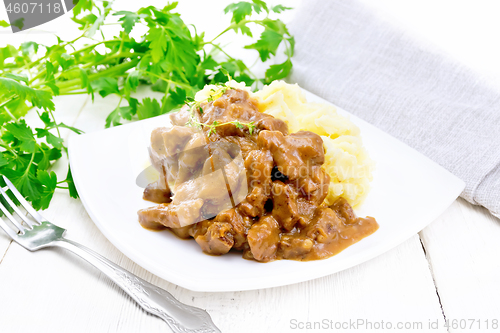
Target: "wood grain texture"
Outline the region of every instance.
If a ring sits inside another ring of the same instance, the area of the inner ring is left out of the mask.
[[[0,232],[0,265],[3,260],[3,259],[7,252],[10,246],[11,242],[10,238],[6,234],[1,231]]]
[[[425,247],[446,317],[451,320],[472,319],[490,320],[497,319],[500,327],[500,261],[498,257],[500,253],[500,220],[492,216],[485,208],[474,206],[460,198],[437,220],[421,232],[422,241]],[[467,325],[467,329],[451,329],[450,332],[460,332],[471,331]],[[484,323],[482,329],[486,328]],[[473,327],[478,329],[478,325]]]
[[[489,253],[498,253],[498,245],[493,242],[500,232],[498,221],[479,208],[458,201],[434,223],[420,234],[427,251],[427,262],[418,235],[376,259],[342,272],[319,279],[289,286],[255,291],[223,293],[198,293],[183,289],[151,274],[128,259],[106,240],[90,219],[79,201],[69,198],[65,192],[56,193],[50,208],[42,213],[50,220],[69,230],[67,236],[93,249],[141,277],[169,291],[182,302],[206,309],[223,332],[294,332],[293,322],[320,322],[324,320],[338,322],[361,319],[376,322],[381,320],[394,322],[422,322],[425,327],[429,320],[444,319],[430,269],[434,275],[446,317],[455,319],[478,313],[491,317],[498,312],[499,303],[492,300],[488,308],[480,303],[490,295],[499,296],[494,284],[499,276],[499,269],[487,260]],[[61,250],[47,250],[31,253],[12,243],[0,265],[0,326],[4,332],[143,332],[165,332],[169,329],[161,320],[144,312],[109,280],[91,266],[72,254]],[[116,106],[118,99],[97,97],[92,105],[85,96],[58,97],[56,106],[66,112],[56,113],[57,120],[74,125],[88,132],[102,130],[106,115]],[[0,238],[0,252],[2,258],[10,242],[2,232]],[[66,162],[64,158],[54,166],[61,175],[65,172]],[[38,309],[28,319],[24,319],[26,309]],[[71,134],[64,131],[63,136]]]
[[[492,217],[483,209],[458,200],[437,220],[419,234],[427,252],[425,257],[418,235],[390,251],[370,261],[342,272],[315,280],[283,287],[252,291],[224,293],[199,293],[180,288],[147,272],[122,254],[103,236],[90,219],[80,202],[61,192],[56,194],[50,208],[42,214],[56,224],[68,229],[67,237],[89,247],[148,281],[169,291],[182,302],[206,309],[223,332],[321,332],[329,330],[299,330],[291,328],[291,320],[308,321],[363,319],[374,321],[423,322],[424,328],[428,320],[444,319],[436,291],[436,286],[447,319],[477,318],[492,319],[500,313],[500,269],[497,257],[500,252],[500,221]],[[65,332],[170,332],[165,323],[159,319],[144,312],[109,280],[87,263],[67,251],[49,249],[31,253],[14,244],[9,247],[10,241],[4,233],[0,231],[0,332]],[[74,125],[88,131],[102,130],[106,115],[115,107],[118,99],[97,97],[94,105],[87,101],[85,95],[56,98],[57,110],[65,110],[55,113],[57,120]],[[212,4],[205,4],[196,11],[190,11],[196,1],[181,1],[182,12],[189,11],[192,23],[212,25],[220,20],[207,21],[197,18],[209,11],[220,12],[222,7],[211,9]],[[63,176],[66,161],[62,159],[54,168]],[[119,3],[129,10],[138,5],[124,0]],[[9,37],[22,40],[33,36],[17,34]],[[158,1],[145,1],[141,5],[153,4],[162,5]],[[44,42],[41,34],[36,34],[36,40]],[[357,329],[356,332],[382,331]],[[446,332],[442,328],[430,332]],[[428,26],[429,31],[433,31],[436,26]],[[448,6],[440,6],[447,12]],[[452,333],[462,331],[450,329]],[[393,330],[407,332],[413,330]]]
[[[127,258],[105,239],[90,219],[79,200],[70,199],[66,193],[56,193],[50,208],[42,214],[56,224],[68,229],[67,237],[86,245],[139,276],[169,291],[182,302],[206,309],[223,332],[294,332],[292,319],[298,322],[344,321],[360,319],[374,321],[414,321],[426,323],[443,317],[426,258],[417,235],[396,248],[373,260],[345,271],[316,280],[278,288],[243,292],[217,293],[202,293],[189,291],[152,275]],[[0,303],[0,323],[6,332],[131,332],[167,332],[168,328],[163,321],[144,312],[109,280],[91,266],[69,252],[49,249],[31,253],[13,243],[0,267],[0,300],[10,300]],[[103,99],[97,98],[94,104],[87,103],[82,112],[76,111],[78,118],[74,125],[89,132],[101,129],[105,117],[117,102],[110,98]],[[26,308],[37,309],[28,320],[24,320]],[[66,164],[63,159],[55,168],[61,168]]]
[[[105,239],[89,218],[79,201],[71,199],[63,194],[58,194],[53,205],[44,215],[58,225],[68,228],[67,237],[88,246],[141,277],[169,291],[182,302],[206,309],[223,332],[293,332],[290,320],[309,321],[363,319],[374,321],[420,321],[427,323],[428,319],[442,318],[441,311],[430,273],[417,235],[403,244],[376,259],[337,274],[308,282],[277,288],[244,292],[216,293],[200,293],[183,289],[156,277],[141,268],[124,256]],[[49,249],[31,253],[14,243],[0,267],[0,299],[10,302],[0,302],[0,322],[7,332],[76,332],[167,332],[167,327],[161,320],[145,313],[110,281],[91,266],[69,252]],[[23,320],[26,308],[37,309],[28,320]]]

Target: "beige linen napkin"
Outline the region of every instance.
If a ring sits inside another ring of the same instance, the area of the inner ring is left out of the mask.
[[[462,197],[472,203],[485,206],[495,216],[500,217],[500,92],[490,87],[469,70],[444,56],[429,46],[423,46],[398,29],[385,22],[360,2],[353,0],[303,0],[290,27],[296,39],[296,51],[291,81],[373,124],[429,157],[466,182]]]

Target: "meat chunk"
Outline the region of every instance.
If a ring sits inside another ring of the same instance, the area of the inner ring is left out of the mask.
[[[233,209],[226,210],[218,214],[214,220],[218,222],[226,222],[230,224],[232,228],[230,233],[233,235],[234,243],[233,247],[238,250],[243,250],[247,242],[247,237],[248,231],[252,224],[252,220],[248,216],[244,216],[240,213],[238,209],[233,208]]]
[[[253,224],[248,233],[248,243],[254,259],[258,261],[265,262],[275,259],[280,239],[280,229],[276,220],[270,215],[262,216],[257,223]]]
[[[300,191],[302,195],[313,201],[317,205],[321,204],[328,192],[328,188],[330,180],[329,175],[320,167],[324,162],[324,152],[323,143],[321,137],[314,133],[307,131],[302,131],[285,136],[282,133],[274,131],[263,131],[259,133],[258,142],[259,148],[267,149],[272,153],[273,159],[279,171],[289,178]]]
[[[172,152],[177,152],[168,159],[168,171],[171,171],[169,175],[167,171],[167,178],[169,181],[173,180],[174,184],[172,188],[175,194],[177,192],[176,185],[199,177],[202,173],[202,169],[205,162],[210,156],[209,150],[206,144],[206,140],[203,133],[197,132],[192,135],[188,141],[183,147],[170,144],[176,148],[172,148]],[[165,136],[165,140],[169,140],[170,136]],[[167,151],[170,151],[167,146]],[[182,151],[178,152],[179,148]],[[173,142],[176,139],[172,139]]]
[[[186,146],[190,140],[192,140],[195,135],[201,131],[193,127],[181,126],[173,126],[162,133],[165,150],[165,155],[169,156],[173,156],[180,153],[186,149]],[[202,141],[200,145],[202,145],[206,142]]]
[[[251,151],[258,149],[256,142],[251,137],[245,136],[221,136],[216,133],[209,136],[208,139],[210,142],[214,142],[221,143],[226,142],[230,144],[235,144],[239,146],[240,150],[238,153],[241,152],[243,159],[245,159]]]
[[[187,239],[191,237],[190,234],[192,226],[193,225],[190,225],[186,226],[178,228],[170,228],[168,229],[178,237],[183,239]]]
[[[208,227],[215,221],[212,220],[204,220],[190,226],[189,233],[191,237],[195,238],[200,235],[204,235],[207,231]]]
[[[171,194],[170,189],[166,189],[158,188],[158,186],[156,182],[148,185],[145,190],[143,195],[143,199],[157,203],[167,203],[171,202],[171,197],[170,199]]]
[[[289,133],[286,123],[269,115],[262,113],[258,111],[258,101],[249,97],[248,91],[235,89],[230,89],[220,98],[219,98],[212,103],[202,104],[203,109],[202,122],[206,124],[212,124],[216,121],[223,123],[229,122],[237,120],[243,123],[249,123],[253,122],[258,130],[268,130],[279,131],[285,135]],[[216,128],[216,133],[222,136],[244,136],[249,133],[248,128],[236,126],[235,124],[225,124]]]
[[[143,197],[162,204],[138,211],[140,224],[149,229],[168,229],[180,238],[193,237],[205,253],[216,255],[224,254],[233,249],[243,251],[243,258],[264,262],[277,259],[314,260],[330,257],[378,229],[378,225],[372,217],[357,218],[347,200],[339,199],[329,208],[324,202],[330,182],[330,176],[322,168],[325,158],[322,138],[314,133],[306,131],[289,134],[286,123],[270,115],[259,112],[258,101],[250,96],[247,91],[238,89],[224,89],[221,96],[201,103],[202,113],[199,109],[193,115],[187,105],[170,117],[174,126],[170,128],[158,128],[153,131],[149,151],[152,164],[160,174],[159,181],[148,185]],[[198,121],[207,125],[218,123],[216,127],[204,126],[196,128],[185,125],[192,115]],[[255,127],[255,131],[249,131],[249,124]]]
[[[209,104],[202,105],[203,110],[202,123],[211,124],[215,121],[226,122],[237,120],[244,122],[248,122],[258,120],[254,118],[259,115],[257,100],[250,98],[248,92],[244,90],[229,89],[222,97]]]
[[[248,194],[243,202],[239,206],[242,211],[247,215],[253,217],[260,215],[264,212],[264,206],[271,193],[271,173],[273,166],[273,160],[271,154],[267,151],[254,150],[250,152],[245,160],[245,167],[247,171]]]
[[[162,224],[167,227],[177,228],[192,224],[202,220],[201,213],[201,209],[203,205],[203,200],[199,199],[191,200],[185,201],[180,204],[168,203],[142,209],[138,211],[139,221],[143,226],[150,225],[154,223]]]
[[[304,227],[308,225],[313,218],[317,208],[317,205],[314,204],[310,202],[307,198],[299,196],[297,200],[297,207],[299,218],[297,223],[298,223],[300,227]]]
[[[204,219],[211,218],[215,216],[222,211],[233,207],[230,196],[229,188],[237,193],[238,188],[246,187],[246,173],[242,161],[234,160],[222,149],[216,147],[211,150],[211,154],[200,167],[200,173],[198,177],[194,177],[194,175],[188,175],[188,171],[185,171],[188,179],[181,183],[176,185],[174,189],[175,193],[172,199],[172,205],[169,209],[177,209],[178,213],[174,216],[178,217],[180,225],[182,226],[198,222]],[[198,203],[193,207],[192,203]]]
[[[144,191],[143,195],[143,199],[157,203],[167,203],[171,202],[171,192],[169,187],[166,181],[165,174],[163,166],[159,174],[159,179],[155,182],[149,184]]]
[[[342,221],[338,218],[336,214],[332,209],[325,207],[319,207],[316,212],[315,216],[311,222],[307,227],[303,229],[303,233],[309,238],[314,240],[318,243],[328,243],[337,237],[341,228]]]
[[[299,154],[301,159],[305,162],[307,161],[314,165],[322,165],[325,159],[324,156],[324,152],[323,141],[319,135],[313,132],[309,131],[299,131],[291,134],[286,137],[286,141],[290,147],[292,147],[297,150]]]
[[[149,148],[149,154],[151,162],[154,168],[159,172],[163,172],[163,162],[166,156],[166,150],[163,137],[163,134],[169,130],[168,128],[164,127],[158,127],[152,131],[151,136],[151,144]]]
[[[323,142],[320,136],[310,131],[301,131],[285,136],[280,132],[276,131],[260,131],[258,138],[258,144],[260,148],[269,149],[273,155],[273,157],[278,167],[283,167],[289,164],[297,169],[302,165],[320,165],[324,163],[324,153]],[[298,170],[290,169],[288,173],[283,173],[289,176],[293,176],[298,179]]]
[[[339,197],[341,198],[337,199],[331,207],[336,213],[338,217],[342,220],[344,224],[351,224],[356,223],[357,218],[352,208],[345,198]]]
[[[274,181],[272,189],[273,207],[272,214],[273,216],[285,230],[289,231],[293,229],[295,225],[299,218],[297,204],[297,193],[293,187],[289,184],[285,185],[282,181]]]
[[[282,235],[280,242],[280,250],[281,256],[285,259],[299,259],[310,252],[314,244],[313,240],[305,236],[299,235],[288,235],[284,234],[286,235]]]
[[[227,253],[232,247],[234,243],[232,232],[232,228],[230,224],[225,222],[211,222],[206,230],[205,234],[200,234],[195,237],[195,240],[200,246],[205,253],[216,255],[221,255]]]
[[[160,223],[158,219],[154,217],[150,216],[155,213],[149,212],[144,212],[141,209],[138,213],[139,218],[139,222],[143,228],[151,230],[162,230],[166,228],[165,224]],[[158,209],[158,206],[153,207]]]
[[[184,105],[180,110],[176,112],[170,113],[169,117],[173,125],[181,126],[185,126],[188,121],[189,121],[190,113],[190,109],[188,105]]]
[[[170,128],[161,127],[154,130],[151,135],[150,158],[153,165],[157,171],[164,174],[167,186],[171,188],[175,193],[175,185],[196,177],[200,174],[203,163],[209,156],[205,138],[203,132],[198,129],[192,127],[178,126],[174,126]]]
[[[323,202],[327,195],[330,181],[330,176],[324,171],[322,167],[318,166],[313,166],[309,169],[307,177],[302,177],[295,181],[297,187],[302,195],[306,197],[311,203],[315,205],[319,205]]]
[[[281,132],[275,131],[260,131],[257,142],[260,148],[267,149],[272,153],[274,161],[281,172],[292,180],[307,177],[311,166],[324,164],[324,153],[323,142],[320,136],[314,133],[307,131],[303,131],[284,136]]]
[[[152,165],[159,173],[159,180],[148,185],[145,190],[142,199],[158,203],[167,203],[171,202],[171,191],[168,185],[166,177],[166,172],[164,163],[165,155],[165,148],[163,140],[163,133],[168,129],[162,128],[158,128],[153,131],[151,147],[149,149],[150,158]]]
[[[246,172],[243,159],[239,157],[233,158],[228,153],[236,154],[239,149],[235,143],[213,143],[207,145],[202,133],[189,130],[183,131],[181,126],[177,131],[175,125],[172,130],[161,132],[164,140],[165,159],[168,170],[168,178],[172,180],[174,193],[171,204],[167,206],[152,207],[139,212],[141,223],[159,223],[169,227],[175,228],[199,222],[204,219],[214,217],[220,212],[234,206],[231,200],[237,203],[241,202],[246,196],[247,186]],[[160,186],[150,185],[145,192],[146,197],[162,194],[155,190]],[[166,199],[158,198],[164,202],[170,201],[170,195]]]
[[[247,182],[247,175],[243,159],[239,152],[239,148],[236,144],[230,143],[225,143],[221,144],[217,143],[210,143],[211,154],[211,158],[214,170],[222,170],[224,173],[224,178],[227,186],[227,190],[232,198],[233,206],[243,201],[247,194],[248,187]]]
[[[287,124],[283,121],[279,119],[275,118],[271,116],[266,116],[259,120],[256,124],[257,129],[261,130],[278,131],[282,133],[283,135],[287,135],[288,133],[288,128]]]

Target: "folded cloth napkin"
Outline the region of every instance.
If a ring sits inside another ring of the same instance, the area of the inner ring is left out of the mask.
[[[500,93],[481,80],[469,70],[429,47],[425,46],[380,18],[362,3],[354,0],[306,0],[300,5],[289,27],[296,40],[296,50],[291,81],[369,122],[404,142],[435,161],[466,182],[466,187],[461,196],[471,203],[485,206],[495,217],[500,217]]]

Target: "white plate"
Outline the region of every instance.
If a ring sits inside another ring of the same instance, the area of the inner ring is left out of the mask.
[[[465,183],[421,154],[373,126],[350,114],[351,120],[360,127],[364,143],[376,165],[372,190],[362,207],[356,211],[359,216],[374,215],[380,226],[378,231],[335,256],[325,260],[302,262],[285,260],[263,263],[241,259],[241,254],[228,254],[220,257],[203,254],[200,248],[194,240],[180,240],[168,231],[154,232],[143,229],[137,221],[137,210],[153,204],[142,200],[143,189],[136,185],[136,179],[139,173],[149,165],[147,149],[151,131],[154,127],[169,125],[168,118],[162,116],[98,132],[72,137],[69,143],[69,155],[74,180],[84,206],[92,219],[105,236],[125,255],[144,268],[160,277],[185,288],[197,291],[239,291],[280,286],[318,278],[352,267],[381,254],[403,242],[421,230],[445,211],[464,189]],[[310,93],[306,93],[308,101],[327,102]],[[338,110],[342,114],[348,115],[346,111]]]

